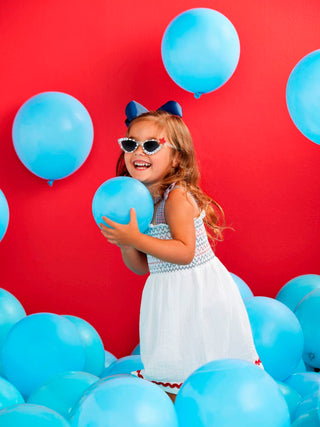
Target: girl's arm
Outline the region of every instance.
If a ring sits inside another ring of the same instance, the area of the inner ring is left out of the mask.
[[[130,246],[122,246],[121,248],[120,246],[122,257],[122,258],[125,264],[130,270],[139,275],[143,275],[148,273],[149,271],[146,254],[145,254]]]
[[[113,228],[109,228],[105,227],[104,234],[111,243],[115,243],[119,245],[127,245],[132,246],[141,252],[149,254],[164,261],[177,264],[188,264],[193,260],[195,251],[195,236],[194,217],[198,214],[198,210],[193,200],[181,189],[175,189],[170,193],[165,205],[165,214],[167,223],[170,228],[172,239],[168,240],[164,240],[156,238],[140,233],[137,223],[136,215],[133,208],[130,212],[131,218],[129,223],[125,225],[116,223],[104,217],[104,221]]]

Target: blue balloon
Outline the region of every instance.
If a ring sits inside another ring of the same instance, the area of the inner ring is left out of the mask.
[[[12,135],[15,150],[20,160],[31,172],[40,177],[51,181],[63,178],[70,175],[78,169],[87,158],[92,147],[93,137],[93,125],[89,114],[85,107],[75,98],[67,94],[59,92],[44,92],[32,97],[21,106],[17,113],[13,124]]]
[[[104,378],[108,376],[119,374],[129,374],[134,371],[139,370],[144,368],[140,355],[130,355],[132,356],[127,356],[119,359],[106,368],[101,375],[101,378]]]
[[[0,351],[8,333],[14,325],[20,320],[26,316],[25,310],[19,301],[12,294],[5,290],[0,288]],[[0,356],[0,375],[4,376],[3,375],[2,362]]]
[[[300,361],[295,370],[293,373],[298,373],[307,372],[309,370],[307,365],[305,363],[301,357]],[[313,368],[312,369],[313,371]]]
[[[302,415],[293,422],[292,427],[320,427],[319,413],[317,408],[307,413]]]
[[[308,274],[304,275],[301,275],[294,278],[287,282],[279,291],[276,297],[276,299],[284,304],[294,311],[297,306],[302,299],[309,293],[315,289],[320,288],[320,275],[314,274]]]
[[[130,219],[130,208],[134,208],[136,212],[139,229],[142,233],[146,231],[153,218],[153,200],[151,195],[146,186],[139,181],[130,177],[117,177],[105,181],[97,190],[94,196],[92,204],[92,210],[94,218],[97,224],[104,223],[101,217],[105,216],[114,221],[123,224],[129,223]]]
[[[106,379],[100,381],[87,390],[84,395],[73,410],[70,419],[70,423],[72,427],[102,426],[129,427],[178,427],[177,417],[171,399],[158,386],[147,381],[128,376],[119,376],[114,378]]]
[[[280,302],[271,298],[263,297],[254,297],[245,301],[246,306],[252,330],[255,346],[265,369],[274,379],[282,381],[294,372],[302,356],[303,348],[303,332],[298,320],[292,311],[286,306]]]
[[[320,400],[319,392],[315,392],[314,394],[306,396],[298,405],[295,412],[295,417],[296,419],[314,410],[319,410]]]
[[[0,410],[4,409],[4,408],[18,404],[24,403],[24,400],[22,396],[18,390],[13,385],[3,378],[0,377]]]
[[[222,14],[215,10],[207,8],[194,8],[180,14],[170,22],[163,36],[161,50],[163,63],[170,77],[182,88],[195,94],[196,97],[215,90],[222,86],[233,74],[239,61],[240,49],[239,37],[232,23]]]
[[[302,397],[301,396],[295,389],[291,387],[287,384],[281,382],[277,382],[280,390],[286,401],[289,410],[291,423],[296,417],[296,412],[297,408],[301,402],[302,401]]]
[[[292,120],[301,133],[310,140],[320,145],[320,82],[319,78],[320,72],[320,49],[312,52],[307,55],[299,61],[292,71],[287,82],[286,95],[287,107]]]
[[[250,288],[249,287],[240,277],[233,273],[230,273],[238,288],[240,293],[243,300],[253,297],[253,294]]]
[[[304,398],[309,395],[320,392],[320,376],[318,373],[308,372],[303,373],[295,373],[288,377],[284,382],[293,388]]]
[[[103,367],[107,368],[108,367],[116,361],[117,359],[113,354],[106,350],[105,351],[105,366]]]
[[[262,369],[251,363],[237,359],[220,359],[207,364],[192,373],[183,384],[176,398],[175,405],[178,416],[179,426],[197,426],[254,427],[258,426],[265,427],[285,427],[290,426],[290,417],[286,402],[276,382]]]
[[[134,349],[132,352],[132,355],[140,355],[140,344],[138,344]]]
[[[8,203],[4,194],[0,189],[0,241],[2,240],[7,230],[9,221],[9,208]]]
[[[85,350],[86,359],[85,364],[83,371],[98,376],[101,374],[105,367],[105,353],[103,344],[102,340],[100,336],[93,326],[84,320],[78,317],[69,315],[65,315],[64,317],[71,321],[77,327],[78,331],[83,343]]]
[[[99,378],[91,374],[83,372],[66,372],[57,375],[50,379],[31,394],[28,400],[28,403],[38,404],[54,410],[65,418],[68,419],[72,409],[91,385],[96,383],[99,379]]]
[[[48,408],[39,405],[29,404],[20,404],[13,406],[9,407],[0,411],[0,423],[1,427],[66,427],[70,427],[69,423],[60,415],[54,411]]]
[[[54,375],[67,371],[82,371],[85,364],[85,351],[76,326],[66,318],[50,313],[37,313],[28,316],[17,322],[9,332],[2,347],[2,354],[3,370],[6,377],[19,391],[26,398],[38,387]]]
[[[301,325],[304,336],[304,342],[303,361],[310,366],[316,368],[320,368],[320,288],[314,290],[305,296],[295,309],[295,313]]]

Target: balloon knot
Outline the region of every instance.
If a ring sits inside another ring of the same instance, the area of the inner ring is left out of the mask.
[[[197,92],[195,93],[194,94],[195,98],[198,99],[201,97],[202,93],[201,92]]]
[[[54,180],[48,180],[47,183],[50,184],[48,185],[52,187],[53,185]]]

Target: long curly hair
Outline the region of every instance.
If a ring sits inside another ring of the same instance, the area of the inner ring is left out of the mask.
[[[133,120],[128,127],[126,137],[130,134],[131,127],[136,123],[142,121],[152,121],[158,126],[160,131],[164,129],[169,141],[179,152],[179,160],[177,166],[170,171],[160,184],[157,196],[162,197],[168,186],[174,183],[183,188],[193,196],[198,205],[199,209],[205,211],[205,216],[204,221],[208,235],[213,245],[218,241],[223,240],[223,231],[225,228],[225,216],[222,207],[199,187],[200,173],[190,132],[181,117],[170,114],[164,111],[159,110],[157,111],[152,111],[142,114]],[[116,172],[116,176],[130,176],[126,167],[124,159],[124,152],[122,151],[117,161]]]

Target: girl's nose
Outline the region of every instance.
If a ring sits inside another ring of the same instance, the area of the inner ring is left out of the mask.
[[[144,153],[143,149],[141,145],[139,145],[135,152],[135,153],[139,154]]]

